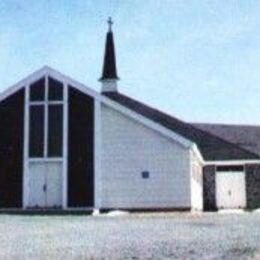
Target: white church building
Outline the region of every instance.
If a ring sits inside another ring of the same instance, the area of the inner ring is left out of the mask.
[[[0,94],[0,209],[38,209],[89,210],[93,209],[162,210],[214,210],[222,208],[246,208],[250,209],[260,207],[260,126],[243,126],[188,123],[148,106],[121,93],[117,85],[118,80],[113,35],[110,24],[106,37],[103,71],[101,79],[102,88],[100,93],[47,66],[35,72]]]

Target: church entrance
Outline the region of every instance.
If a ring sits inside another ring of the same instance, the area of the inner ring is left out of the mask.
[[[28,208],[60,208],[62,205],[62,163],[58,162],[31,162],[29,168],[29,199]]]
[[[26,112],[26,140],[25,144],[27,157],[26,164],[26,178],[24,178],[26,199],[25,207],[30,208],[59,208],[63,206],[63,197],[64,189],[63,185],[65,160],[64,151],[64,147],[66,143],[64,137],[64,110],[66,107],[66,103],[64,99],[65,93],[65,89],[62,83],[51,77],[46,76],[29,85],[27,89]]]

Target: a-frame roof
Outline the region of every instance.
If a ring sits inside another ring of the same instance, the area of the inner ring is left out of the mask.
[[[0,101],[1,101],[21,88],[27,86],[25,85],[31,84],[36,81],[45,76],[49,76],[55,78],[55,79],[60,81],[65,82],[69,85],[70,85],[93,97],[100,97],[100,94],[94,90],[79,82],[75,80],[48,66],[45,66],[40,69],[32,73],[28,76],[19,81],[18,82],[1,93],[0,94]]]
[[[44,77],[48,76],[53,78],[77,89],[98,101],[103,103],[112,108],[122,113],[162,134],[172,139],[184,147],[193,147],[195,144],[189,140],[169,130],[158,124],[156,124],[150,120],[134,112],[112,100],[106,97],[98,92],[75,80],[48,66],[44,66],[18,82],[14,85],[10,87],[0,94],[0,102],[20,89],[35,82]]]
[[[209,161],[249,160],[256,160],[260,159],[260,156],[241,147],[200,129],[191,124],[187,123],[148,106],[131,98],[116,92],[111,93],[101,94],[83,84],[45,65],[44,67],[31,74],[0,94],[0,101],[24,87],[32,83],[45,76],[49,76],[74,87],[97,100],[119,111],[170,138],[173,139],[185,147],[198,147],[202,155],[204,160]]]

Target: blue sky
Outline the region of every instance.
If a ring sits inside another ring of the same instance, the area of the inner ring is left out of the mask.
[[[111,15],[115,23],[113,27],[116,47],[118,73],[120,77],[119,88],[121,92],[147,103],[166,112],[188,121],[199,122],[212,122],[246,124],[260,124],[260,1],[245,0],[192,0],[188,1],[178,0],[129,0],[122,1],[88,0],[0,0],[0,7],[0,91],[2,91],[30,73],[46,65],[50,66],[99,91],[100,87],[98,80],[101,73],[107,17]]]

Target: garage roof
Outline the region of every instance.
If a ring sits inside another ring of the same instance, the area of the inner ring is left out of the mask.
[[[260,126],[250,125],[242,125],[220,124],[193,124],[193,126],[194,126],[201,129],[201,130],[206,131],[223,139],[233,143],[247,150],[260,156]]]

